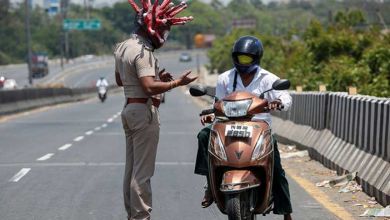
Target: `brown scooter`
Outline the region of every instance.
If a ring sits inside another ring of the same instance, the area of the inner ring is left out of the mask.
[[[273,143],[270,126],[264,121],[259,120],[255,122],[251,120],[254,115],[260,113],[269,112],[268,105],[268,101],[264,99],[264,93],[274,90],[287,90],[290,86],[289,80],[278,80],[273,83],[272,88],[264,92],[258,97],[250,93],[240,91],[234,92],[221,100],[216,100],[212,109],[203,110],[200,116],[215,113],[216,119],[212,126],[209,143],[209,170],[210,186],[214,200],[222,213],[227,214],[229,220],[255,220],[257,214],[261,214],[265,215],[271,212],[273,204],[272,193],[273,171],[274,158],[273,153]],[[190,87],[190,94],[193,96],[200,96],[207,95],[217,98],[208,93],[206,89],[199,87]]]

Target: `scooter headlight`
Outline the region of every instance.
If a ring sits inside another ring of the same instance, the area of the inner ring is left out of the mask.
[[[224,146],[218,133],[213,131],[212,133],[211,131],[211,138],[209,152],[213,155],[221,160],[227,160],[226,152],[225,151]]]
[[[223,102],[223,106],[224,112],[227,117],[241,117],[246,116],[249,108],[252,103],[252,99],[245,99],[247,100],[233,101],[225,101]]]

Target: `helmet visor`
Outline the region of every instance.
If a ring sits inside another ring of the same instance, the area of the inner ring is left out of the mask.
[[[253,57],[248,55],[240,54],[241,55],[237,55],[237,60],[240,65],[249,65],[253,63],[254,59]]]

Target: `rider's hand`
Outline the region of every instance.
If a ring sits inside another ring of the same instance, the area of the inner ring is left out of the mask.
[[[187,71],[187,72],[183,74],[176,80],[175,80],[177,85],[180,86],[186,85],[196,80],[199,77],[189,77],[189,75],[191,72],[192,71]]]
[[[215,116],[212,114],[208,114],[210,115],[205,115],[201,116],[201,123],[204,127],[205,123],[212,123],[214,120]]]
[[[159,77],[162,82],[166,82],[173,81],[174,79],[172,75],[168,72],[165,71],[165,69],[161,69],[163,70],[159,71]]]
[[[268,105],[268,109],[271,110],[281,110],[283,105],[281,101],[282,100],[276,99],[278,100],[275,100],[269,103]]]

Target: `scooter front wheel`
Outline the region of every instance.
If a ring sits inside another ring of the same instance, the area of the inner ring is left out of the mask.
[[[231,220],[256,220],[256,215],[253,213],[249,213],[249,210],[247,210],[248,204],[245,203],[245,199],[244,202],[241,194],[232,194],[227,197],[226,205],[227,209],[228,219]]]
[[[240,198],[240,194],[234,194],[228,196],[226,204],[228,217],[228,220],[243,220],[242,216],[241,203]]]

